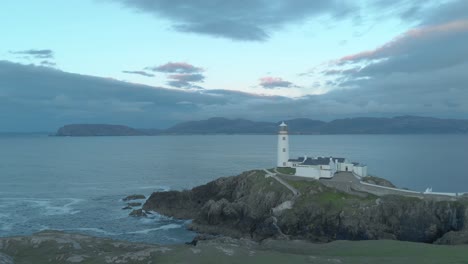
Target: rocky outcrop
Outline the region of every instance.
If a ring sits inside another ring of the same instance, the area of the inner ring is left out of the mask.
[[[137,200],[142,199],[146,199],[145,195],[139,194],[133,194],[135,195],[130,195],[122,199],[124,201]]]
[[[153,210],[165,215],[178,218],[193,219],[191,229],[200,232],[227,235],[237,237],[248,237],[257,240],[273,238],[305,239],[310,241],[325,242],[336,240],[353,240],[386,239],[431,243],[438,241],[443,244],[442,237],[451,232],[459,232],[466,229],[467,201],[439,201],[399,196],[390,196],[378,197],[368,194],[355,195],[341,192],[323,185],[317,181],[290,181],[289,183],[302,193],[297,198],[291,192],[273,178],[266,178],[262,171],[250,171],[235,177],[221,178],[205,185],[196,187],[191,190],[162,192],[153,193],[143,206],[143,210]]]
[[[374,176],[367,176],[360,179],[364,182],[376,185],[387,187],[396,188],[396,186],[391,182],[385,179]]]
[[[146,217],[147,215],[147,213],[141,209],[136,209],[132,211],[129,214],[129,216],[138,217]]]
[[[143,206],[143,210],[153,210],[162,214],[178,218],[194,219],[191,228],[196,231],[210,233],[219,233],[237,237],[248,235],[259,239],[274,236],[276,228],[270,224],[271,209],[294,197],[289,190],[272,178],[265,178],[263,171],[250,171],[235,177],[227,177],[218,179],[202,186],[196,187],[189,191],[181,191],[157,192],[152,194]]]

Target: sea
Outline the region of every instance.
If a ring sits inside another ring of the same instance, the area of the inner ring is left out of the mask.
[[[145,218],[129,217],[129,211],[121,209],[127,204],[121,199],[132,194],[142,194],[149,196],[152,192],[189,189],[220,177],[236,175],[247,170],[274,167],[276,162],[276,149],[277,137],[273,135],[213,135],[130,137],[50,137],[46,135],[1,135],[0,140],[0,237],[23,235],[28,235],[44,230],[56,230],[129,241],[160,244],[176,244],[191,241],[196,234],[186,229],[190,221],[170,218],[154,213]],[[418,191],[432,187],[434,192],[468,192],[468,135],[290,135],[291,157],[308,156],[324,156],[345,157],[353,161],[367,164],[369,174],[388,179],[398,186]]]

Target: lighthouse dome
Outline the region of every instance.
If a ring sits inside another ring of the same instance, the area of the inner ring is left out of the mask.
[[[286,132],[288,131],[288,127],[283,121],[279,126],[279,131],[282,132]]]

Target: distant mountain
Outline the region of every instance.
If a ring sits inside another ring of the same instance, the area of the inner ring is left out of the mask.
[[[121,125],[96,124],[95,124],[74,124],[68,125],[62,127],[57,131],[56,136],[130,136],[145,135],[145,133],[139,130],[125,126]]]
[[[338,119],[330,122],[320,128],[320,133],[323,134],[427,134],[432,133],[436,134],[447,133],[468,133],[468,120],[446,119],[441,119],[428,117],[408,116],[397,116],[399,117],[387,118],[358,118]]]
[[[451,133],[458,134],[464,134],[468,133],[468,120],[450,119],[442,119],[426,117],[410,116],[400,116],[391,118],[373,118],[367,117],[340,119],[327,122],[303,118],[298,119],[284,120],[288,125],[291,134],[447,134]],[[276,134],[278,129],[279,122],[259,122],[243,119],[231,119],[216,117],[205,120],[184,122],[177,124],[167,129],[136,129],[124,126],[112,125],[68,125],[58,129],[57,136],[127,136],[140,135],[189,134]]]
[[[163,131],[163,133],[170,134],[269,134],[274,133],[277,129],[277,124],[270,122],[258,122],[242,119],[229,119],[218,117],[205,120],[197,121],[192,121],[180,123]]]
[[[288,126],[291,134],[426,134],[433,133],[437,134],[442,133],[468,133],[468,120],[446,119],[442,119],[426,117],[408,116],[400,116],[391,118],[368,118],[364,117],[356,118],[339,119],[328,122],[321,121],[304,118],[287,120],[283,120]],[[161,132],[165,134],[267,134],[276,134],[280,122],[275,123],[271,122],[257,122],[241,119],[228,119],[219,117],[200,121],[193,121],[181,123]]]

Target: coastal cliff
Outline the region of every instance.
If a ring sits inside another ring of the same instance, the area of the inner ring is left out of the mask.
[[[180,191],[158,192],[152,194],[143,206],[143,210],[152,210],[168,216],[193,220],[190,228],[201,233],[221,234],[239,238],[243,237],[259,240],[270,238],[283,239],[303,239],[316,242],[328,242],[336,240],[368,240],[385,239],[431,243],[467,243],[468,239],[463,239],[467,225],[468,201],[461,199],[454,201],[440,201],[391,195],[379,197],[365,193],[346,193],[326,186],[317,181],[307,181],[283,179],[301,193],[297,196],[273,177],[265,177],[266,173],[262,171],[249,171],[237,176],[221,178],[190,190]]]

